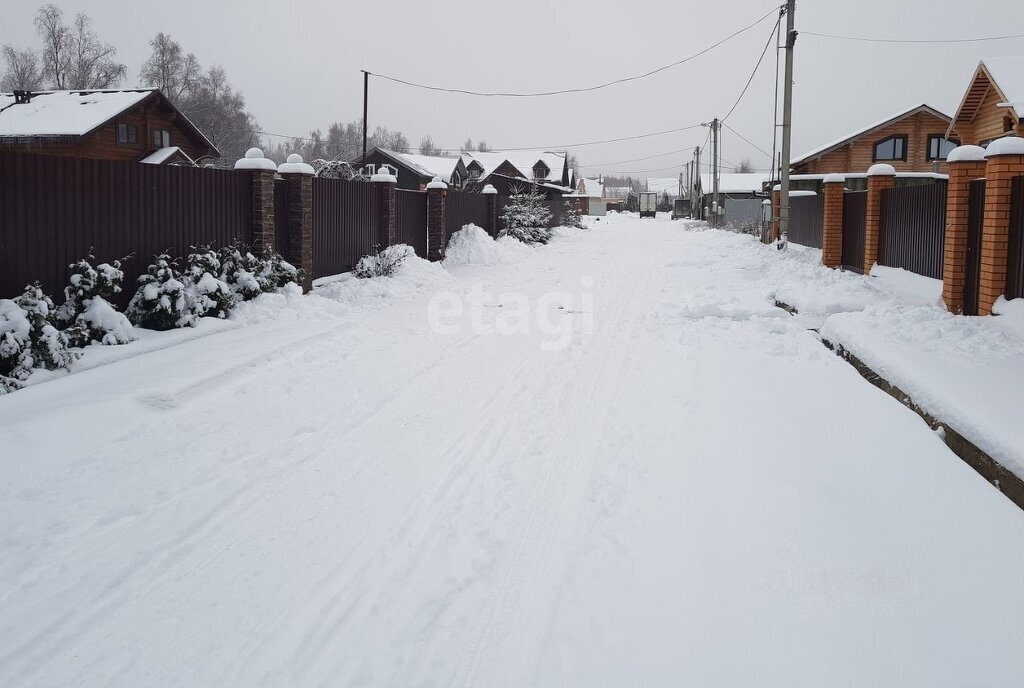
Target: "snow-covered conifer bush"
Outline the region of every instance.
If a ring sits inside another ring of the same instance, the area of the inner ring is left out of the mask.
[[[79,352],[69,351],[67,337],[54,326],[56,313],[51,300],[37,283],[26,287],[22,295],[12,300],[0,299],[0,394],[20,388],[20,383],[28,377],[34,368],[55,369],[67,369],[79,356]]]
[[[63,329],[71,347],[83,347],[93,341],[98,341],[104,344],[125,344],[135,339],[130,322],[109,303],[109,299],[122,291],[124,273],[121,267],[124,259],[92,266],[95,256],[91,254],[69,266],[72,271],[68,286],[64,288],[65,301],[56,312],[56,324]]]
[[[407,258],[415,254],[414,248],[404,244],[399,244],[387,247],[374,256],[363,256],[352,272],[358,278],[369,278],[393,275]]]
[[[585,228],[582,219],[582,215],[577,204],[564,201],[563,216],[562,225],[566,227]]]
[[[264,292],[271,292],[290,283],[300,283],[303,277],[302,272],[289,263],[278,253],[266,248],[260,256],[260,266],[256,274],[257,279]]]
[[[260,260],[253,255],[246,244],[237,241],[219,249],[218,256],[220,263],[220,279],[228,285],[232,291],[241,300],[251,300],[263,292],[260,281],[256,278],[262,267]]]
[[[539,194],[535,185],[529,191],[517,190],[511,197],[500,215],[503,223],[502,236],[507,235],[529,244],[541,243],[545,244],[551,239],[551,231],[548,227],[551,218],[551,214],[544,202],[543,196]]]
[[[128,306],[127,313],[132,322],[148,329],[167,330],[179,327],[194,326],[198,320],[197,316],[192,312],[176,262],[165,252],[154,257],[153,263],[148,266],[146,274],[139,277],[140,285]]]
[[[236,303],[236,297],[228,284],[219,277],[221,273],[221,262],[217,252],[208,246],[193,246],[186,262],[185,276],[186,280],[186,294],[193,313],[200,318],[204,316],[222,318],[226,318]]]

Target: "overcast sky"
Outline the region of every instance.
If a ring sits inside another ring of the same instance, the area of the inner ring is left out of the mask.
[[[296,135],[362,115],[362,68],[423,83],[485,91],[545,90],[588,86],[648,70],[696,52],[767,13],[775,4],[765,0],[673,1],[653,2],[612,0],[516,2],[414,0],[362,1],[179,0],[173,3],[140,0],[67,0],[56,3],[68,13],[87,12],[101,38],[116,45],[134,84],[154,33],[168,32],[205,65],[221,63],[265,131]],[[559,147],[572,143],[629,136],[704,122],[726,113],[739,94],[769,36],[773,18],[702,57],[643,80],[588,93],[541,98],[503,99],[436,93],[371,79],[369,123],[401,129],[415,146],[426,132],[441,146],[457,148],[467,136],[486,139],[492,147]],[[1024,53],[1024,39],[954,45],[897,45],[839,41],[803,35],[797,43],[795,75],[794,155],[924,101],[952,115],[980,57]],[[933,0],[860,0],[854,4],[825,0],[797,0],[797,30],[875,37],[920,39],[982,36],[1018,32],[1024,23],[1024,6],[1017,0],[979,0],[952,15]],[[703,144],[707,130],[699,129],[633,141],[571,148],[588,173],[597,169],[650,176],[674,176],[691,153],[637,162],[609,164]],[[775,55],[771,48],[756,78],[728,124],[766,150],[771,150]],[[38,46],[31,23],[38,4],[22,1],[6,3],[0,28],[0,43]],[[769,159],[724,130],[722,158],[732,163],[747,157],[760,169]]]

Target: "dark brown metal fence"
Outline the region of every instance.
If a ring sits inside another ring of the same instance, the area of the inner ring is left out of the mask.
[[[817,194],[815,195],[799,195],[790,197],[790,216],[788,232],[788,240],[794,243],[815,248],[822,248],[824,201],[824,195]]]
[[[883,190],[881,194],[879,252],[879,265],[902,268],[932,278],[941,279],[942,275],[946,212],[947,182],[937,182],[929,185],[899,187]]]
[[[427,258],[427,196],[426,192],[398,189],[396,193],[396,213],[397,233],[400,242],[408,245],[414,248],[417,255],[423,258]]]
[[[381,238],[383,225],[382,200],[385,185],[334,179],[313,178],[312,183],[313,217],[313,252],[314,278],[338,274],[352,269],[361,257],[375,253],[383,248]]]
[[[977,315],[980,285],[981,251],[985,204],[985,194],[986,184],[985,179],[971,180],[969,188],[968,207],[967,250],[964,295],[964,315]]]
[[[863,191],[848,192],[844,192],[842,248],[842,258],[843,268],[858,273],[862,273],[864,259],[866,224],[867,192]]]
[[[289,261],[299,262],[298,257],[290,255],[290,250],[288,234],[288,182],[283,179],[274,179],[275,239],[274,249]]]
[[[250,175],[231,171],[20,154],[0,156],[0,298],[14,297],[27,283],[39,280],[46,292],[59,302],[68,277],[68,265],[92,251],[99,262],[108,261],[130,254],[134,255],[125,265],[126,287],[117,302],[123,306],[134,292],[136,277],[144,272],[154,254],[165,250],[177,258],[187,255],[190,245],[224,245],[236,239],[248,242],[252,240],[252,185]]]
[[[463,226],[472,223],[486,230],[489,223],[487,208],[487,197],[481,194],[464,192],[449,189],[445,201],[445,213],[446,233],[449,238],[454,232],[461,230]]]
[[[561,225],[563,221],[565,212],[564,201],[560,198],[545,201],[544,203],[548,208],[551,214],[551,217],[548,226],[551,227],[556,227]]]
[[[1024,176],[1017,176],[1012,180],[1009,237],[1009,250],[1007,270],[1006,295],[1008,299],[1024,297]]]

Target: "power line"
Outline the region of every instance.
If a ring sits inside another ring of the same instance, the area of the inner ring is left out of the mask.
[[[774,27],[773,25],[771,33],[759,58],[744,87],[736,101],[725,116],[720,120],[724,123],[737,107],[747,91],[763,60],[772,41],[776,38],[777,28],[780,24],[782,16],[781,11]]]
[[[686,148],[672,151],[660,154],[634,159],[585,165],[581,165],[581,167],[591,168],[636,162],[648,160],[686,152],[693,150],[693,146]]]
[[[929,44],[949,44],[994,41],[1020,38],[1024,38],[1024,34],[1017,34],[997,36],[954,39],[892,39],[838,35],[804,31],[800,31],[801,35],[840,40],[881,43]]]
[[[645,78],[693,60],[716,48],[733,38],[755,27],[778,10],[777,6],[754,22],[736,31],[706,48],[689,56],[640,74],[622,78],[593,86],[548,91],[532,92],[484,92],[465,89],[435,86],[413,82],[396,77],[372,72],[367,72],[372,76],[413,87],[427,90],[476,96],[491,97],[543,97],[600,90],[615,85]]]
[[[635,170],[628,172],[621,172],[602,170],[596,170],[606,175],[619,176],[628,176],[672,170],[681,170],[683,166],[680,165],[643,170]]]
[[[740,133],[732,127],[727,124],[723,122],[724,126],[743,140],[750,145],[765,155],[771,158],[772,156],[766,151],[755,144],[746,137]]]

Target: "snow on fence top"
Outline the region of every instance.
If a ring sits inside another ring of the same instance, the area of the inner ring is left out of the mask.
[[[263,151],[259,148],[254,147],[247,150],[244,158],[237,160],[233,169],[246,170],[260,170],[277,171],[277,165],[271,160],[264,157]]]
[[[845,183],[846,179],[843,174],[832,173],[826,175],[823,179],[823,183]]]
[[[1001,155],[1024,155],[1024,138],[1011,136],[998,139],[990,143],[986,152],[986,158]]]
[[[883,163],[878,163],[871,166],[868,170],[867,175],[869,176],[888,176],[895,177],[897,173],[895,169],[891,164]]]
[[[488,184],[482,189],[481,193],[487,195],[495,195],[498,193],[496,189],[493,185]]]
[[[16,104],[13,94],[0,94],[0,137],[67,136],[81,136],[100,126],[120,113],[133,107],[152,94],[155,88],[123,91],[62,91],[34,92],[29,102]]]
[[[447,185],[439,176],[435,176],[431,182],[426,185],[426,189],[447,189]]]
[[[986,153],[985,149],[979,146],[973,145],[963,145],[957,147],[950,151],[947,157],[947,163],[951,163],[971,161],[984,161]]]
[[[286,162],[277,167],[277,171],[282,174],[289,174],[287,173],[314,175],[315,171],[312,166],[303,161],[303,157],[299,154],[294,153],[289,155]]]

